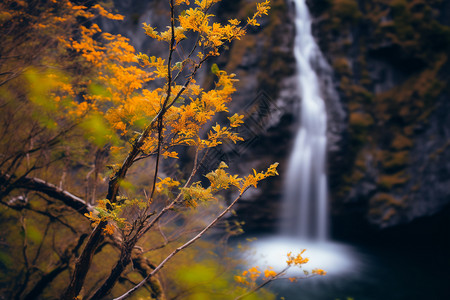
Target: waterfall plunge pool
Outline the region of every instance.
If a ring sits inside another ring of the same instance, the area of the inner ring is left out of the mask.
[[[249,244],[250,253],[253,253],[253,257],[249,259],[250,264],[273,267],[276,270],[282,270],[286,265],[287,253],[291,252],[295,255],[305,249],[307,249],[302,256],[309,258],[309,262],[301,268],[295,267],[291,267],[288,271],[288,276],[298,276],[303,274],[303,270],[311,272],[312,269],[319,268],[325,270],[328,276],[333,276],[358,272],[362,266],[362,259],[355,249],[347,245],[329,241],[320,241],[303,239],[295,237],[283,236],[269,237],[259,239]]]
[[[439,240],[430,241],[398,238],[394,240],[386,240],[376,239],[371,243],[366,243],[354,245],[331,241],[314,241],[273,235],[271,236],[257,236],[256,240],[249,242],[245,239],[240,240],[240,244],[244,245],[245,252],[239,251],[238,255],[246,261],[246,266],[241,266],[243,270],[257,265],[262,272],[269,266],[278,271],[286,266],[286,254],[291,251],[295,254],[306,248],[305,257],[309,257],[309,262],[301,269],[292,267],[286,276],[301,276],[304,270],[310,271],[315,268],[321,268],[328,272],[326,276],[317,276],[292,283],[287,280],[281,280],[270,283],[268,289],[278,295],[276,299],[297,300],[439,300],[450,299],[450,287],[448,283],[450,264],[450,242],[442,244]]]
[[[271,283],[268,288],[280,296],[277,299],[282,296],[287,300],[295,300],[299,299],[312,300],[338,299],[342,295],[341,291],[347,291],[349,285],[363,275],[367,269],[368,258],[356,248],[345,244],[331,241],[322,241],[281,235],[279,236],[263,236],[249,242],[240,242],[245,245],[244,249],[248,249],[243,253],[240,253],[247,263],[246,269],[257,265],[261,271],[271,266],[274,271],[279,271],[286,267],[287,253],[291,252],[295,255],[306,249],[302,256],[310,259],[302,268],[294,266],[289,269],[284,277],[296,277],[301,278],[305,277],[304,271],[311,273],[312,270],[317,268],[325,270],[328,273],[324,276],[313,276],[304,280],[300,279],[293,283],[287,280],[278,280]],[[346,296],[340,300],[347,300]]]

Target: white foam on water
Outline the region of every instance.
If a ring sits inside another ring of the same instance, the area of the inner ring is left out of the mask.
[[[341,275],[358,272],[362,266],[358,252],[353,247],[340,243],[328,241],[318,241],[287,237],[269,237],[256,240],[248,245],[250,249],[247,253],[249,267],[257,265],[261,268],[272,267],[275,271],[279,271],[286,267],[287,253],[291,252],[295,255],[306,249],[302,257],[306,257],[310,260],[301,269],[297,267],[291,267],[288,271],[288,275],[294,276],[303,274],[304,269],[309,272],[317,268],[325,270],[328,276]]]

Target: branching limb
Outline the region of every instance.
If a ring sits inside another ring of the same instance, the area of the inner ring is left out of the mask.
[[[120,297],[113,299],[115,300],[119,300],[127,298],[134,292],[141,287],[152,277],[162,268],[164,267],[166,263],[172,259],[177,253],[183,250],[191,245],[200,238],[212,227],[227,213],[232,209],[232,208],[242,196],[245,191],[244,189],[240,193],[226,209],[224,210],[210,223],[200,232],[194,237],[190,240],[181,246],[176,249],[165,258],[150,274],[148,274],[146,278],[133,288],[128,291]]]
[[[60,262],[50,271],[44,274],[35,284],[27,294],[22,298],[25,300],[37,299],[42,293],[47,286],[59,275],[68,268],[69,263],[71,258],[76,255],[84,240],[87,236],[87,234],[82,234],[75,245],[69,247],[60,258]]]
[[[102,220],[96,227],[91,234],[82,253],[76,262],[75,267],[70,282],[69,286],[64,293],[61,298],[67,300],[72,300],[77,297],[83,286],[86,275],[90,267],[92,260],[97,248],[100,243],[104,238],[102,234],[102,229],[106,226],[107,222]]]
[[[168,205],[163,208],[145,227],[142,231],[138,233],[137,238],[140,239],[149,229],[153,227],[155,223],[159,221],[162,216],[164,215],[174,207],[180,201],[183,194],[180,192],[174,200]],[[194,159],[194,165],[190,175],[184,186],[184,187],[188,187],[192,182],[192,181],[198,170],[201,163],[198,162],[199,149],[197,147],[196,153]],[[205,157],[206,157],[207,152],[202,159],[202,162]]]
[[[93,209],[92,206],[87,203],[82,199],[74,195],[69,192],[58,187],[41,179],[33,177],[21,177],[14,181],[14,187],[16,188],[30,190],[42,193],[55,199],[62,201],[64,204],[82,214],[87,213]],[[5,174],[0,173],[0,184],[10,181],[16,177]]]
[[[29,260],[27,252],[28,248],[27,232],[26,219],[25,215],[21,215],[20,219],[22,234],[22,255],[23,257],[25,270],[24,271],[25,274],[23,279],[16,290],[17,291],[16,296],[15,298],[19,299],[23,291],[24,291],[29,280],[30,274],[31,273]]]

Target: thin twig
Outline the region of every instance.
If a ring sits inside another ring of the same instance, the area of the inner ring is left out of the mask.
[[[254,293],[268,284],[273,281],[274,281],[278,279],[285,274],[287,270],[291,267],[289,264],[288,266],[274,276],[265,281],[248,292],[242,295],[235,298],[234,300],[237,300],[242,299]]]
[[[168,205],[163,208],[150,222],[144,228],[141,232],[137,234],[137,239],[139,239],[161,218],[164,214],[172,209],[180,200],[183,194],[181,191],[180,191],[176,198]],[[199,167],[198,162],[198,152],[199,152],[198,148],[197,148],[194,160],[194,165],[190,175],[184,186],[184,188],[188,186],[189,186]]]
[[[124,299],[128,297],[143,285],[162,268],[164,267],[166,263],[172,259],[177,253],[183,250],[191,245],[200,238],[212,227],[227,213],[228,213],[237,202],[241,198],[243,194],[247,189],[243,189],[240,193],[228,207],[224,210],[211,222],[200,232],[194,237],[190,240],[181,246],[177,248],[171,253],[143,280],[137,285],[118,298],[113,299],[118,300]]]

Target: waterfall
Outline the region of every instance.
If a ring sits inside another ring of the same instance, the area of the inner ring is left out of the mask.
[[[311,33],[311,20],[305,0],[295,0],[296,17],[295,22],[296,33],[294,51],[297,67],[297,73],[298,93],[301,99],[300,112],[300,125],[296,137],[289,163],[285,185],[285,194],[281,228],[282,234],[296,237],[326,240],[328,235],[327,179],[325,169],[327,140],[326,136],[327,126],[327,119],[325,105],[319,86],[319,80],[313,65],[324,65],[324,58]]]
[[[310,271],[317,267],[328,271],[327,280],[332,276],[345,274],[344,277],[359,273],[362,267],[360,255],[354,248],[344,244],[331,241],[328,234],[327,178],[325,170],[327,142],[327,118],[325,104],[321,93],[321,89],[328,99],[332,101],[338,96],[332,87],[332,71],[320,51],[311,33],[311,20],[305,0],[295,0],[296,16],[295,20],[296,32],[294,51],[297,67],[297,73],[296,78],[298,95],[301,100],[300,107],[300,122],[289,163],[285,185],[285,193],[279,234],[270,236],[263,236],[251,244],[250,250],[253,257],[249,262],[249,266],[260,265],[267,265],[279,270],[286,267],[286,253],[300,251],[307,248],[306,256],[311,260],[301,268],[292,268],[287,272],[295,276],[302,276],[304,271]],[[324,286],[312,284],[310,292],[322,292]],[[313,296],[309,297],[305,295],[304,299],[319,299]],[[306,280],[301,286],[306,287]],[[254,253],[260,253],[260,257]],[[329,294],[327,299],[333,296]]]

